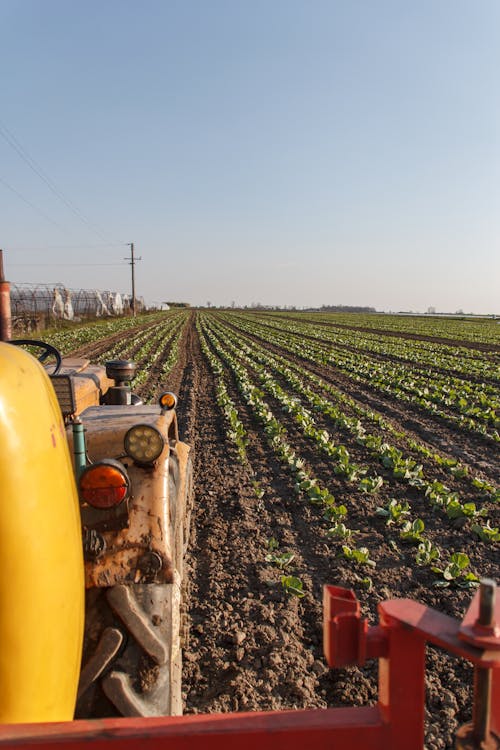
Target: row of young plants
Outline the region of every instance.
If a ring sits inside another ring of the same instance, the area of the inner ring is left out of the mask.
[[[432,461],[455,477],[462,478],[466,477],[472,486],[479,494],[479,498],[498,502],[500,498],[500,489],[491,483],[469,471],[468,467],[463,465],[454,458],[443,456],[431,450],[422,443],[415,440],[400,430],[395,428],[379,414],[371,409],[361,406],[347,394],[305,368],[296,366],[288,360],[282,358],[287,365],[299,372],[318,385],[332,396],[336,401],[349,406],[355,414],[376,424],[384,431],[389,433],[399,440],[404,440],[410,449]],[[292,353],[315,364],[315,358],[307,355],[305,348],[293,347]],[[256,333],[251,323],[240,320],[238,327],[252,334]],[[357,424],[344,424],[341,421],[340,426],[347,426],[353,429],[357,429]],[[230,322],[232,326],[236,323],[231,315]],[[442,491],[443,487],[436,486],[436,490]]]
[[[305,461],[291,445],[287,438],[286,430],[276,417],[263,397],[262,391],[252,383],[245,368],[226,352],[217,338],[211,331],[206,316],[199,316],[199,332],[204,350],[211,347],[212,357],[208,362],[214,362],[214,357],[220,364],[222,360],[229,367],[241,396],[261,426],[267,442],[280,462],[291,475],[295,492],[298,497],[306,500],[322,509],[326,518],[332,522],[347,517],[347,508],[343,505],[338,505],[328,488],[322,485],[307,466]],[[368,550],[364,548],[359,551],[368,558]]]
[[[497,429],[488,426],[487,422],[491,420],[493,426],[498,423],[496,408],[498,397],[496,390],[487,386],[481,387],[476,384],[460,381],[461,392],[471,394],[469,402],[464,398],[459,408],[460,413],[454,412],[452,403],[446,411],[431,400],[430,394],[437,376],[433,373],[417,376],[400,365],[375,362],[364,355],[357,355],[353,352],[341,352],[309,337],[309,331],[299,326],[287,326],[267,320],[263,323],[253,317],[250,324],[248,318],[242,315],[229,313],[235,325],[249,331],[254,335],[302,358],[321,365],[333,366],[354,381],[366,385],[405,403],[417,406],[432,414],[460,427],[482,435],[496,442],[500,442],[500,435]],[[443,385],[448,382],[446,378],[441,378]],[[469,417],[465,411],[475,415]]]
[[[116,340],[96,356],[95,361],[102,364],[111,359],[133,359],[137,365],[137,372],[133,384],[135,392],[140,392],[149,379],[151,370],[168,350],[168,354],[162,365],[161,374],[166,377],[177,362],[179,354],[179,345],[188,317],[185,311],[172,311],[171,313],[139,316],[135,319],[129,318],[101,322],[71,331],[60,332],[63,337],[46,339],[55,346],[66,345],[65,351],[70,351],[93,342],[97,343],[119,333],[124,334]],[[131,325],[133,319],[135,324]]]
[[[406,334],[431,337],[440,339],[445,343],[452,341],[500,345],[500,334],[498,319],[472,318],[456,318],[378,314],[348,313],[300,313],[303,318],[313,323],[319,322],[335,322],[336,324],[361,329],[372,329],[378,331],[388,331],[405,336]]]
[[[356,371],[367,372],[372,377],[377,376],[381,383],[385,383],[387,375],[403,389],[435,404],[441,404],[456,410],[460,413],[490,423],[496,427],[500,427],[500,418],[497,418],[496,411],[500,406],[500,401],[497,384],[480,383],[454,377],[453,370],[445,374],[435,370],[430,373],[428,366],[418,366],[414,364],[409,368],[403,362],[383,361],[376,357],[360,354],[362,348],[357,345],[358,336],[357,332],[349,332],[350,344],[347,349],[344,344],[339,347],[337,336],[325,333],[325,329],[305,325],[297,321],[281,321],[274,323],[281,330],[285,327],[287,331],[314,339],[321,345],[326,347],[331,356],[335,358],[337,364],[342,365],[348,370],[352,368],[354,360],[360,364]],[[407,345],[409,352],[407,360],[418,364],[418,348]],[[496,363],[490,374],[498,383],[500,376],[498,365]]]
[[[295,490],[299,496],[305,497],[314,504],[320,506],[324,517],[329,523],[328,535],[341,544],[341,556],[354,563],[370,567],[374,565],[367,547],[353,544],[358,532],[347,525],[348,513],[345,505],[337,503],[329,488],[323,486],[307,467],[304,459],[298,455],[297,450],[291,448],[285,427],[277,420],[268,404],[264,399],[262,391],[252,382],[247,369],[241,364],[241,355],[227,351],[227,340],[224,334],[224,344],[212,329],[210,322],[202,318],[202,330],[217,356],[221,358],[233,374],[238,387],[245,401],[261,424],[271,446],[280,460],[289,470],[294,478]],[[419,563],[434,568],[434,573],[440,576],[439,580],[448,583],[452,580],[463,585],[468,585],[476,582],[476,576],[466,571],[469,561],[460,552],[460,565],[454,557],[446,560],[446,555],[434,544],[433,553],[425,557],[423,548],[417,550],[420,554]],[[418,545],[426,545],[427,541],[422,532],[417,518],[416,528],[410,520],[410,528],[402,528],[401,542],[416,541],[415,528],[420,529]],[[437,569],[435,562],[438,557],[444,560],[444,568]],[[365,492],[377,491],[376,483],[371,487],[365,486]],[[451,576],[451,567],[455,573],[459,571],[456,575]]]
[[[174,365],[178,357],[178,345],[187,319],[185,315],[176,313],[140,329],[122,337],[108,348],[99,354],[97,361],[103,364],[110,359],[133,359],[137,365],[137,372],[133,382],[135,392],[141,392],[142,388],[149,379],[151,370],[164,355],[165,350],[169,350],[169,355],[161,371],[166,375]]]
[[[226,434],[229,440],[235,445],[240,460],[243,464],[247,462],[247,453],[246,448],[248,444],[248,439],[246,435],[246,431],[241,421],[236,407],[228,393],[224,377],[224,371],[219,359],[213,354],[198,323],[197,322],[198,331],[202,350],[209,363],[211,369],[215,377],[215,381],[216,397],[218,405],[222,412],[226,421]]]
[[[343,407],[348,406],[352,412],[361,418],[375,424],[384,432],[391,433],[396,439],[405,441],[411,450],[424,456],[452,475],[460,478],[467,477],[475,490],[488,499],[495,501],[500,501],[500,489],[469,472],[469,468],[461,463],[455,458],[441,455],[430,449],[420,442],[416,441],[401,429],[397,429],[381,415],[370,408],[364,407],[346,393],[309,370],[305,367],[296,365],[287,358],[274,354],[274,360],[302,375],[333,397],[336,403],[341,403]],[[343,420],[341,413],[336,417],[341,427],[346,427],[351,431],[356,431],[361,428],[357,421]],[[254,333],[252,326],[247,326],[243,329],[250,333]],[[254,346],[258,346],[253,340],[249,339]],[[234,321],[225,319],[233,325]],[[264,350],[265,343],[260,348]],[[219,316],[224,319],[223,315]]]
[[[225,372],[220,360],[212,351],[205,337],[199,320],[197,320],[197,328],[202,351],[206,358],[215,377],[216,398],[226,423],[226,435],[236,448],[240,461],[248,466],[250,476],[255,475],[250,464],[246,450],[249,442],[246,431],[235,404],[229,396],[225,379]],[[301,579],[292,573],[290,567],[294,558],[293,554],[279,549],[279,542],[275,537],[271,537],[268,541],[267,551],[265,557],[266,562],[274,565],[279,571],[279,581],[286,594],[302,598],[305,594],[303,583]],[[259,482],[254,476],[253,483],[254,492],[258,500],[262,499],[264,492]]]
[[[400,540],[406,543],[418,544],[416,559],[418,565],[429,565],[442,555],[438,548],[423,536],[423,521],[416,519],[412,522],[406,519],[400,531]],[[450,585],[450,580],[459,585],[473,585],[477,580],[476,576],[466,570],[469,564],[468,558],[464,553],[453,553],[443,568],[437,568],[435,564],[431,566],[433,573],[440,576],[436,585]],[[368,565],[373,565],[367,547],[351,547],[346,544],[342,544],[342,555],[347,559],[353,562]],[[353,531],[347,527],[343,521],[337,521],[329,530],[329,535],[341,540],[352,542],[353,536]],[[378,487],[375,482],[367,491],[377,492]],[[395,541],[391,539],[391,545],[395,545]],[[226,344],[226,334],[223,340]]]
[[[383,435],[387,434],[399,442],[406,444],[411,451],[420,455],[454,477],[467,480],[480,500],[488,500],[494,502],[500,502],[500,488],[469,471],[469,467],[463,464],[453,457],[442,455],[431,449],[423,443],[416,440],[400,428],[396,428],[379,413],[368,407],[363,407],[345,392],[336,387],[305,367],[296,365],[290,360],[275,354],[273,360],[281,366],[296,373],[310,381],[334,399],[335,404],[341,404],[343,408],[348,407],[355,417],[346,416],[341,408],[330,415],[334,421],[335,426],[348,431],[360,439],[368,431],[359,420],[376,427],[383,433],[382,439],[377,433],[375,437],[377,447],[381,447],[387,443],[387,438]],[[219,315],[224,321],[224,314]],[[265,351],[261,346],[261,351]]]
[[[64,354],[71,352],[81,347],[101,340],[119,333],[124,332],[147,325],[153,326],[167,317],[173,317],[179,313],[173,312],[161,312],[150,314],[144,314],[132,317],[109,318],[80,325],[62,330],[48,331],[42,335],[44,339]]]
[[[139,364],[138,374],[134,380],[134,388],[140,392],[142,387],[150,377],[151,371],[164,356],[165,352],[169,352],[163,363],[160,376],[166,378],[178,360],[180,342],[182,338],[186,323],[186,317],[182,315],[160,326],[153,331],[154,335],[137,350],[134,355]]]
[[[464,346],[421,340],[408,339],[403,336],[399,337],[385,335],[379,331],[370,332],[337,326],[333,323],[320,320],[313,325],[319,340],[323,340],[336,346],[351,348],[384,357],[389,356],[404,363],[410,363],[446,371],[451,374],[500,383],[500,366],[498,353],[493,351],[485,351]],[[294,322],[300,322],[297,318],[293,317]],[[302,318],[301,323],[306,323]]]
[[[383,485],[383,478],[375,472],[369,473],[369,468],[352,463],[347,446],[335,444],[327,431],[316,427],[311,413],[305,410],[295,396],[290,397],[276,382],[270,372],[274,372],[283,377],[294,393],[306,401],[314,410],[333,420],[335,426],[350,434],[362,446],[398,481],[418,490],[434,509],[442,510],[446,516],[455,526],[462,525],[469,520],[474,522],[472,529],[475,535],[484,541],[500,541],[500,533],[497,527],[491,527],[489,521],[484,524],[481,520],[489,514],[485,508],[478,509],[475,502],[462,502],[458,494],[436,480],[430,480],[425,476],[422,465],[379,436],[368,432],[358,419],[349,418],[340,407],[305,385],[302,377],[307,377],[307,371],[302,370],[300,376],[290,363],[266,352],[254,342],[244,339],[227,328],[221,328],[212,322],[212,326],[234,353],[239,353],[248,365],[258,372],[261,384],[298,423],[304,435],[314,441],[320,450],[335,460],[335,473],[344,477],[350,482],[359,482],[358,489],[368,492],[374,492]]]

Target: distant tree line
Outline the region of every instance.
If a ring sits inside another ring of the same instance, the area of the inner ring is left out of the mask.
[[[319,310],[323,312],[345,312],[368,313],[375,313],[376,311],[375,307],[363,306],[357,306],[335,305],[324,305],[319,308],[314,308],[314,310]]]
[[[324,305],[320,307],[300,307],[293,305],[265,305],[259,302],[253,302],[249,305],[245,305],[241,307],[234,302],[231,302],[231,309],[258,310],[293,312],[301,311],[304,312],[342,312],[365,313],[373,313],[377,312],[374,307],[364,306],[332,305]],[[188,306],[180,303],[169,302],[169,306]],[[206,302],[206,308],[216,307],[211,302]],[[230,309],[227,305],[220,305],[217,309]]]

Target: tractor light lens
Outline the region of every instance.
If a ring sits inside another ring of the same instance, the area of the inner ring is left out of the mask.
[[[165,392],[160,395],[159,400],[159,404],[162,409],[167,410],[171,410],[177,406],[177,397],[174,393],[170,392]]]
[[[132,458],[135,462],[142,464],[149,464],[155,461],[159,457],[163,450],[165,442],[163,437],[159,430],[154,427],[149,425],[140,424],[129,429],[125,436],[124,443],[125,450],[128,456]]]
[[[81,474],[79,480],[79,490],[80,498],[93,507],[99,509],[107,509],[118,505],[129,496],[130,481],[124,468],[119,462],[112,459],[106,459],[98,463],[88,466]]]

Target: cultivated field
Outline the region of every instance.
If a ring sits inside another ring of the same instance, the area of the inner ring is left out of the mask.
[[[414,598],[461,618],[480,575],[498,578],[500,477],[500,326],[494,321],[455,321],[365,315],[175,310],[168,313],[89,326],[49,337],[58,348],[104,361],[114,356],[134,359],[141,367],[134,389],[150,400],[162,384],[178,392],[180,429],[195,453],[195,490],[187,597],[191,633],[184,652],[185,709],[187,713],[348,705],[373,701],[376,693],[376,664],[330,673],[322,657],[322,585],[327,582],[354,588],[370,621],[377,622],[377,602],[398,596]],[[451,734],[471,716],[471,669],[433,649],[428,656],[428,748],[451,747]]]

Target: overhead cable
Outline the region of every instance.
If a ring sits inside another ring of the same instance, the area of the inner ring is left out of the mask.
[[[47,214],[26,198],[15,188],[0,177],[0,182],[15,194],[23,201],[52,224],[58,228],[65,232],[64,227],[47,215]]]
[[[13,134],[0,121],[0,134],[25,162],[39,177],[48,187],[55,196],[66,205],[67,208],[89,228],[103,240],[107,243],[107,239],[102,232],[91,223],[88,218],[83,215],[75,204],[61,192],[49,177],[45,174],[41,168],[24,148]]]
[[[27,252],[43,250],[43,251],[58,250],[83,249],[96,249],[106,247],[121,247],[127,243],[101,243],[99,244],[90,244],[68,245],[67,244],[61,245],[55,245],[51,244],[40,246],[25,246],[9,245],[9,249],[18,252]]]
[[[20,264],[16,263],[9,263],[9,267],[55,267],[53,266],[62,267],[83,267],[112,266],[123,266],[123,263],[55,263],[24,263]]]

